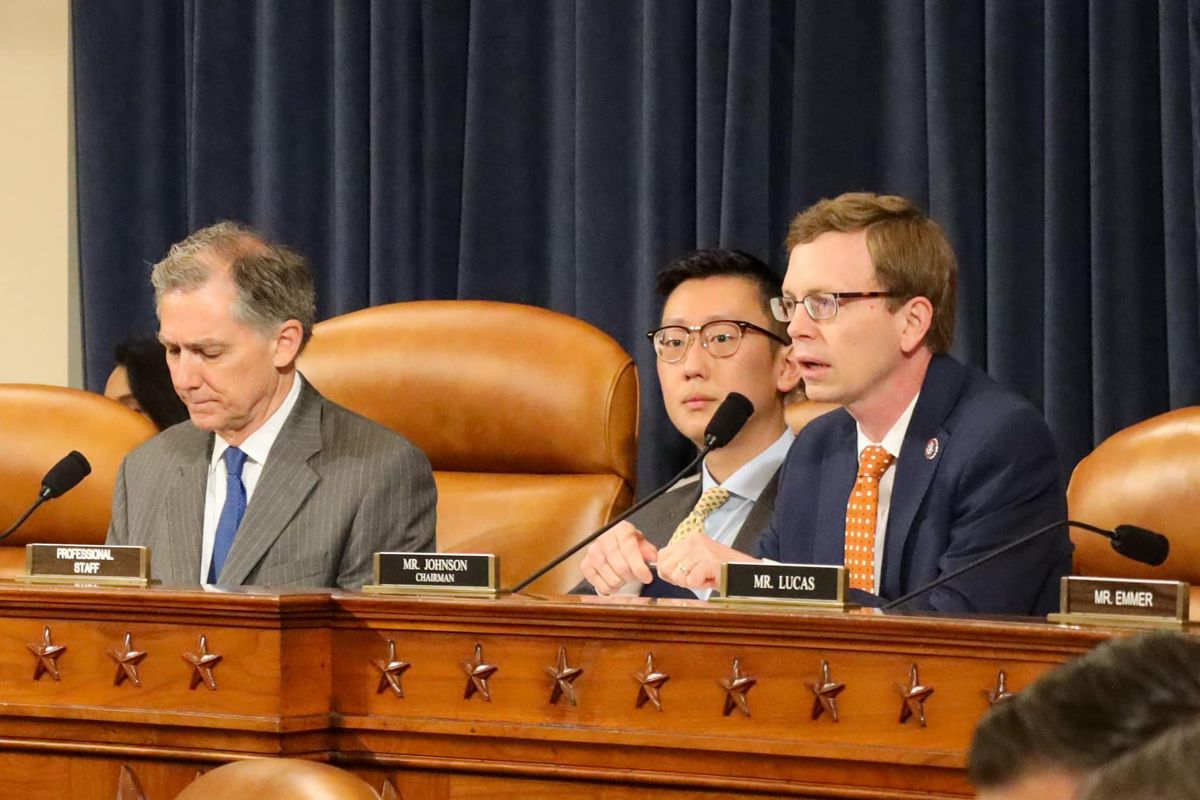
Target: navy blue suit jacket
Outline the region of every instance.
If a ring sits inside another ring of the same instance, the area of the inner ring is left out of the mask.
[[[874,606],[907,593],[1035,529],[1066,518],[1065,494],[1054,443],[1042,416],[1028,402],[999,386],[990,377],[947,356],[933,357],[898,458],[887,527],[878,597],[857,591],[857,601]],[[843,564],[845,508],[857,473],[856,422],[843,408],[811,421],[799,434],[782,467],[774,517],[758,544],[758,555],[787,563]],[[909,602],[907,608],[955,613],[1045,614],[1057,608],[1059,578],[1070,571],[1072,546],[1065,528],[1061,528]]]

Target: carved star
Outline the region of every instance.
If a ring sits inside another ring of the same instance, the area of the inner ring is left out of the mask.
[[[26,643],[28,648],[37,658],[33,679],[38,682],[43,674],[49,673],[54,681],[61,681],[57,660],[68,648],[64,645],[53,645],[51,631],[49,626],[44,626],[43,637],[41,644]]]
[[[1005,671],[1000,670],[997,676],[997,680],[995,688],[991,690],[981,690],[981,694],[988,700],[989,704],[993,706],[1014,696],[1015,693],[1008,691],[1006,675]]]
[[[389,686],[397,697],[403,698],[402,675],[411,665],[407,662],[397,659],[395,642],[389,638],[387,642],[387,655],[385,659],[376,659],[371,662],[381,672],[376,692],[383,693]]]
[[[652,652],[647,652],[645,671],[632,674],[639,683],[639,690],[635,708],[642,708],[648,701],[659,711],[663,711],[660,692],[661,688],[669,679],[669,675],[654,670]]]
[[[108,654],[117,662],[117,669],[114,681],[114,686],[119,686],[127,679],[136,687],[141,688],[141,683],[138,671],[138,665],[148,654],[144,651],[134,650],[132,646],[132,637],[130,632],[126,632],[121,650],[109,649]]]
[[[902,695],[902,705],[899,720],[902,725],[912,716],[916,715],[922,728],[926,726],[926,718],[924,710],[924,702],[935,690],[931,687],[921,685],[919,681],[917,664],[913,663],[910,668],[909,683],[907,687],[894,684],[895,689]]]
[[[118,787],[116,800],[145,800],[145,795],[141,784],[136,774],[128,765],[122,765],[119,775]]]
[[[381,800],[402,800],[398,792],[390,780],[385,779],[382,786],[380,794]]]
[[[719,683],[725,691],[724,715],[729,716],[736,706],[746,717],[751,716],[746,695],[751,688],[757,683],[757,679],[743,675],[740,666],[740,658],[734,657],[732,664],[732,674],[730,678],[720,680]]]
[[[552,667],[544,667],[545,671],[553,678],[554,684],[549,701],[551,705],[556,705],[559,699],[565,695],[572,706],[577,704],[573,683],[584,671],[580,668],[568,666],[565,646],[560,645],[556,665]]]
[[[839,722],[837,702],[837,697],[845,688],[845,684],[832,681],[829,663],[823,659],[821,663],[821,675],[817,682],[810,682],[806,684],[814,694],[814,698],[811,719],[816,720],[825,712],[829,713],[833,722]]]
[[[468,699],[477,692],[481,695],[486,702],[491,702],[488,680],[498,670],[498,666],[483,663],[482,656],[482,645],[476,642],[473,661],[459,663],[468,678],[464,693],[464,699]]]
[[[199,638],[199,653],[184,653],[182,656],[185,661],[192,665],[193,669],[189,686],[189,690],[194,690],[202,682],[212,691],[217,691],[217,685],[213,674],[213,670],[224,656],[208,653],[207,637],[202,633]]]

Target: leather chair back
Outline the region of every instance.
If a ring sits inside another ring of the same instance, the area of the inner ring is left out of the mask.
[[[638,380],[632,359],[611,337],[583,321],[538,307],[486,301],[421,301],[373,307],[320,322],[299,364],[301,372],[325,396],[406,436],[428,455],[439,490],[437,539],[439,551],[497,553],[504,587],[513,584],[629,506],[634,490],[638,423]],[[531,590],[565,593],[578,582],[580,554],[532,585]]]
[[[1162,533],[1171,540],[1171,552],[1165,563],[1156,568],[1126,559],[1113,551],[1105,538],[1083,531],[1070,531],[1075,544],[1074,571],[1078,575],[1180,580],[1200,585],[1200,407],[1189,407],[1166,413],[1124,429],[1105,440],[1075,468],[1068,489],[1069,517],[1110,529],[1119,524],[1133,524]]]
[[[18,531],[0,544],[0,576],[7,577],[24,572],[24,545],[31,542],[101,544],[106,537],[116,476],[124,455],[158,432],[154,425],[142,415],[100,395],[63,387],[10,384],[0,386],[0,430],[4,444],[0,449],[0,531],[8,527],[36,499],[45,473],[71,450],[79,450],[90,462],[93,471],[76,487],[57,499],[47,501]]]
[[[365,782],[348,771],[327,764],[300,759],[264,758],[232,762],[214,769],[202,775],[176,796],[176,800],[265,800],[269,798],[286,798],[290,800],[379,800],[379,795]]]

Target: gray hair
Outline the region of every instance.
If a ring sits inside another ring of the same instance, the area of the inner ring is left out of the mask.
[[[222,268],[220,262],[226,262],[237,293],[233,311],[237,319],[265,336],[273,336],[280,325],[291,319],[298,320],[303,330],[301,349],[308,343],[315,320],[315,290],[309,262],[304,256],[286,247],[270,243],[261,234],[237,222],[222,221],[195,232],[172,246],[164,259],[154,265],[151,280],[155,290],[156,313],[160,310],[162,297],[169,291],[193,291],[207,284]],[[198,257],[202,254],[214,255],[218,264],[204,263]]]

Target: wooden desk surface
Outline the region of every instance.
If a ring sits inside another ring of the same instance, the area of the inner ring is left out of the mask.
[[[843,614],[636,598],[541,598],[455,599],[310,592],[74,589],[0,584],[0,784],[34,797],[113,798],[121,764],[132,767],[150,800],[174,797],[203,766],[241,757],[287,755],[326,759],[355,770],[375,785],[390,779],[404,797],[747,797],[775,796],[903,798],[970,795],[961,771],[971,733],[1003,671],[1008,691],[1018,691],[1039,675],[1118,631],[1060,627],[1040,621],[919,617],[862,610]],[[810,685],[822,682],[822,661],[829,666],[829,682],[844,684],[831,704],[820,705]],[[931,690],[922,706],[901,696],[916,668],[918,683]],[[551,704],[556,682],[552,673],[579,671]],[[637,674],[659,673],[644,693]],[[134,661],[139,687],[119,660]],[[195,663],[208,663],[215,691]],[[381,669],[391,663],[394,678],[402,697]],[[59,680],[38,664],[56,664]]]

